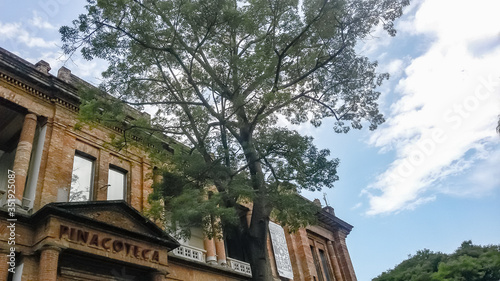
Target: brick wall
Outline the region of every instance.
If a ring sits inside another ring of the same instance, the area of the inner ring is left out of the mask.
[[[91,128],[85,125],[76,131],[75,126],[77,119],[77,104],[58,99],[57,95],[46,88],[40,89],[28,77],[24,80],[16,76],[17,82],[0,74],[0,98],[16,104],[46,121],[46,131],[34,203],[33,211],[37,211],[47,204],[56,201],[59,189],[71,187],[73,162],[76,150],[94,157],[94,184],[93,200],[106,200],[109,168],[111,164],[127,171],[127,202],[139,212],[149,207],[148,197],[152,190],[153,165],[145,152],[138,148],[134,148],[118,151],[107,145],[111,140],[109,135],[117,133],[112,130],[101,126]],[[348,232],[313,226],[291,234],[286,231],[286,238],[293,269],[295,280],[315,281],[316,269],[310,247],[309,237],[312,232],[329,242],[328,259],[338,280],[340,275],[343,280],[356,280],[345,239]],[[42,226],[33,233],[24,226],[17,232],[21,237],[18,242],[24,258],[25,268],[23,272],[23,280],[55,280],[57,269],[56,265],[59,254],[58,250],[53,248],[43,249],[33,249],[34,245],[30,239],[37,239],[37,235],[46,231]],[[194,267],[188,263],[175,262],[170,265],[170,273],[165,280],[207,280],[226,281],[247,279],[227,272],[227,268],[218,268]],[[268,247],[274,275],[278,277],[271,248],[268,240]],[[0,257],[0,281],[2,281],[5,262]],[[7,240],[0,233],[0,246],[5,246]],[[46,75],[39,79],[57,79]],[[65,246],[79,248],[69,244]],[[251,210],[247,218],[251,218]]]
[[[0,98],[13,102],[23,107],[41,117],[47,118],[47,129],[45,137],[34,205],[34,212],[46,204],[56,201],[58,189],[71,186],[73,160],[76,149],[96,157],[96,170],[94,176],[95,200],[106,200],[106,189],[98,189],[108,184],[108,172],[110,163],[127,171],[128,187],[128,202],[139,211],[148,206],[147,198],[152,191],[152,167],[149,162],[147,154],[138,149],[132,149],[128,151],[115,151],[107,144],[113,131],[102,127],[94,128],[84,127],[80,130],[73,129],[77,119],[77,112],[67,108],[60,104],[48,103],[29,92],[24,91],[0,80]]]

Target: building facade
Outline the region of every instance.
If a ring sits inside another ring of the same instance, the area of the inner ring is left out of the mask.
[[[111,135],[119,133],[119,129],[102,126],[76,128],[79,107],[78,84],[85,83],[64,67],[58,70],[57,76],[50,74],[50,65],[42,60],[34,65],[0,48],[0,274],[0,281],[7,280],[56,281],[62,280],[251,280],[251,265],[229,251],[227,245],[234,242],[203,237],[203,231],[194,229],[190,241],[177,241],[140,213],[149,208],[148,197],[152,190],[154,168],[145,151],[133,147],[118,151],[110,146]],[[276,280],[356,280],[345,239],[353,227],[336,217],[332,208],[327,206],[318,214],[319,224],[291,233],[273,223],[268,247]],[[145,113],[132,112],[138,116]]]

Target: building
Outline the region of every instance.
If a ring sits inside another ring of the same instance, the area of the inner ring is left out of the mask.
[[[50,65],[42,60],[34,65],[0,48],[0,230],[0,280],[23,280],[41,281],[72,280],[251,280],[251,265],[234,257],[225,250],[228,242],[223,239],[208,239],[194,229],[191,240],[178,242],[140,213],[149,207],[148,196],[152,192],[153,168],[146,152],[136,147],[118,151],[109,146],[110,135],[120,129],[101,126],[94,128],[75,128],[79,106],[77,83],[85,83],[64,67],[58,70],[57,77],[50,74]],[[356,280],[345,239],[353,227],[336,217],[332,208],[327,206],[318,215],[320,223],[290,234],[279,225],[271,224],[271,238],[268,246],[276,280]],[[140,115],[144,113],[131,112]]]

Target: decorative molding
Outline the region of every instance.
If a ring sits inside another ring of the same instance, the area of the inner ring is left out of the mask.
[[[79,106],[74,105],[59,98],[52,98],[48,95],[16,79],[11,77],[4,73],[0,73],[0,80],[3,80],[7,84],[13,87],[23,91],[31,95],[49,102],[57,104],[69,109],[74,112],[79,112]]]
[[[228,263],[230,267],[231,268],[236,271],[240,273],[244,274],[248,276],[252,276],[252,273],[250,264],[245,262],[230,258],[227,258]]]
[[[196,261],[205,262],[205,253],[206,251],[201,249],[185,245],[182,245],[173,250],[173,254],[177,256],[183,257],[188,259]]]

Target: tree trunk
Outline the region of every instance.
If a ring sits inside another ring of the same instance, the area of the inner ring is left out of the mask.
[[[253,280],[258,281],[272,281],[273,279],[267,246],[269,217],[272,209],[268,201],[268,197],[266,185],[258,153],[253,144],[252,137],[252,131],[249,126],[242,126],[240,130],[241,135],[239,141],[243,149],[249,169],[253,190],[255,191],[255,197],[253,201],[252,215],[250,225],[247,232],[247,251],[250,255],[250,259],[252,270]]]
[[[268,243],[267,242],[269,230],[268,229],[269,220],[268,207],[262,204],[266,201],[264,198],[256,198],[253,205],[253,209],[250,226],[248,230],[247,245],[247,250],[250,255],[252,271],[252,279],[256,281],[272,281],[273,279],[268,251],[267,247]]]

